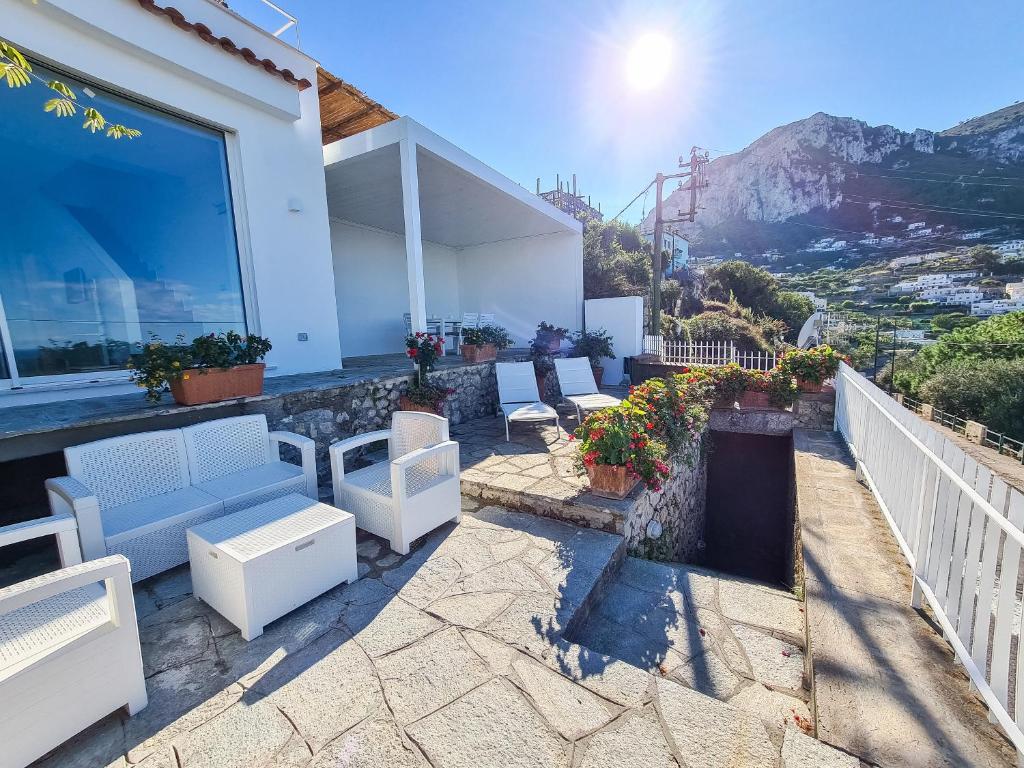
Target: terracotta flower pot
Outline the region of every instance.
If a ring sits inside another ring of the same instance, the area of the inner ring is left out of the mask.
[[[480,345],[462,344],[460,350],[463,360],[469,363],[478,363],[492,361],[496,360],[497,350],[495,344],[484,344]]]
[[[715,399],[712,405],[712,408],[717,409],[732,409],[736,402],[736,397],[729,395],[727,396],[721,396]]]
[[[595,382],[599,388],[602,382],[604,369],[603,366],[591,366]]]
[[[410,411],[427,413],[440,415],[443,408],[443,402],[439,404],[436,408],[428,405],[423,405],[412,402],[407,396],[403,395],[399,397],[399,410],[404,411]]]
[[[741,408],[763,409],[774,408],[772,404],[768,393],[747,390],[742,392],[739,398],[739,404]]]
[[[821,393],[824,385],[813,382],[797,377],[797,383],[798,387],[801,392],[810,393]]]
[[[639,481],[628,474],[625,466],[619,465],[610,465],[594,464],[586,467],[592,493],[597,496],[620,500],[626,497],[633,489]]]
[[[181,405],[195,405],[215,402],[244,397],[254,397],[262,394],[265,370],[264,362],[223,369],[216,368],[204,369],[190,369],[183,372],[181,376],[170,381],[170,388],[174,400]]]

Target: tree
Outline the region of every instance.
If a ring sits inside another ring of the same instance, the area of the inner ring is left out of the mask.
[[[637,227],[616,221],[608,222],[585,221],[583,246],[584,298],[600,298],[637,295],[645,296],[650,293],[652,282],[652,269],[650,252]]]
[[[991,271],[997,270],[1001,265],[999,256],[990,246],[982,245],[971,247],[968,253],[968,257],[972,259],[974,263],[984,270]]]
[[[1024,382],[1024,357],[1014,360],[992,359],[975,362],[956,361],[942,366],[921,388],[921,397],[939,409],[986,424],[991,429],[1018,439],[1024,439],[1024,386],[1007,386],[1012,382]]]
[[[756,315],[765,315],[783,321],[788,329],[785,334],[787,340],[794,341],[807,318],[814,312],[813,302],[807,297],[788,291],[782,291],[776,278],[765,270],[743,261],[731,260],[708,270],[706,291],[709,298],[726,303],[733,298]]]
[[[60,118],[75,116],[81,106],[74,91],[63,82],[56,80],[46,80],[35,73],[31,65],[17,48],[0,38],[0,77],[4,78],[9,88],[18,88],[31,86],[34,82],[44,85],[58,95],[49,98],[43,105],[43,110]],[[107,137],[118,139],[124,137],[131,139],[142,135],[139,130],[127,127],[121,124],[109,123],[99,111],[92,107],[82,106],[82,113],[84,117],[83,128],[93,133],[104,130]]]
[[[706,291],[709,298],[724,302],[728,301],[733,295],[739,303],[757,312],[765,312],[774,307],[779,288],[778,281],[767,271],[740,260],[730,260],[708,270],[706,276]]]

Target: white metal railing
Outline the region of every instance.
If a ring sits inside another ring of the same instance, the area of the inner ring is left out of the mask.
[[[922,598],[928,602],[953,649],[997,721],[1020,752],[1024,754],[1024,674],[1024,643],[1019,643],[1021,599],[1018,589],[1024,543],[1024,496],[912,412],[902,406],[844,363],[836,378],[836,426],[856,458],[858,470],[873,493],[913,571],[913,604],[920,608]]]
[[[658,335],[645,335],[643,349],[644,353],[658,355],[666,363],[674,365],[705,366],[718,366],[735,362],[745,369],[758,370],[769,370],[775,367],[777,360],[775,353],[760,351],[749,352],[737,350],[733,341],[700,341],[696,342],[668,339]]]
[[[214,0],[222,5],[230,11],[272,34],[275,37],[290,42],[284,35],[291,29],[291,35],[294,39],[294,47],[299,48],[301,44],[299,33],[298,19],[270,0]]]

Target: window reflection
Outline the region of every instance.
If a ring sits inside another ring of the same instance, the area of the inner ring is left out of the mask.
[[[75,88],[84,104],[96,106],[108,120],[141,129],[140,138],[115,140],[80,129],[80,117],[60,119],[43,112],[39,86],[11,89],[0,95],[4,117],[0,122],[0,168],[4,168],[5,188],[16,191],[10,204],[0,207],[0,288],[18,374],[23,377],[72,374],[123,369],[130,354],[154,334],[166,340],[228,330],[246,331],[223,134],[99,91],[91,100],[73,80],[35,65],[42,78],[59,78]]]

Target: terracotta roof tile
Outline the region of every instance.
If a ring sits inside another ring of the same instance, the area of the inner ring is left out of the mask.
[[[248,47],[239,48],[230,38],[217,36],[205,24],[189,22],[180,11],[171,6],[160,6],[153,0],[137,0],[140,6],[151,13],[164,16],[181,29],[195,34],[204,41],[212,45],[217,45],[230,54],[240,56],[249,64],[261,67],[271,74],[280,76],[287,82],[294,85],[301,91],[311,87],[312,83],[306,78],[299,79],[288,69],[279,68],[270,58],[261,59]]]

